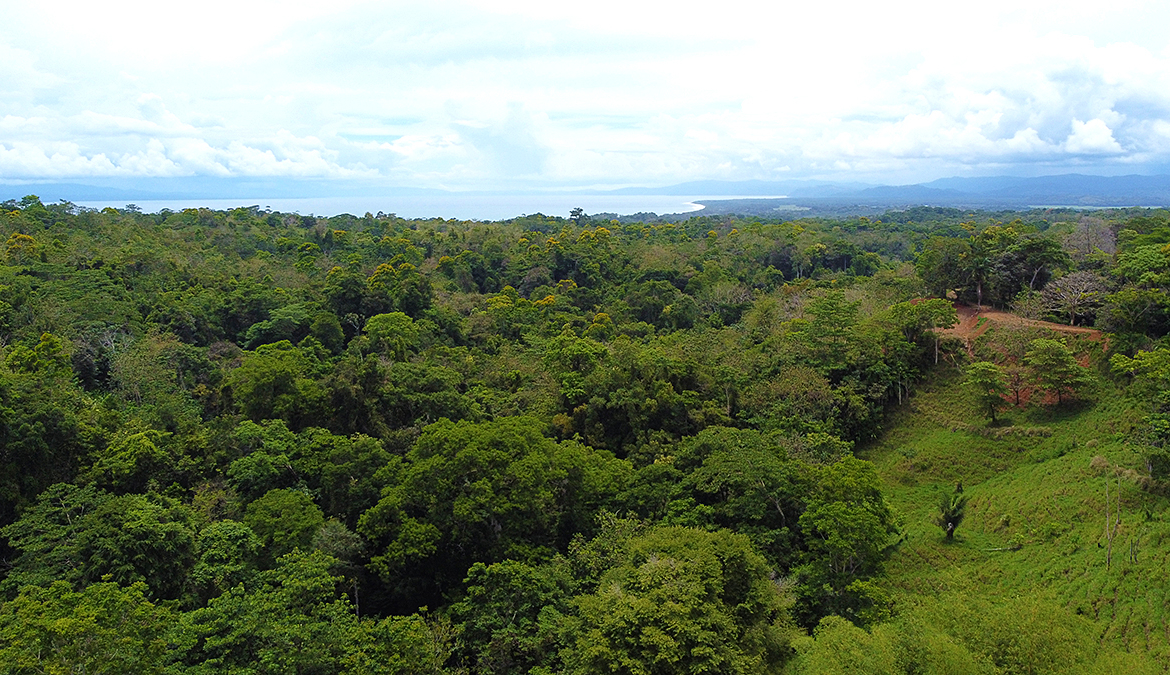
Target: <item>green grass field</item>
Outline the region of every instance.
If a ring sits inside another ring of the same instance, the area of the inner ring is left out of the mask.
[[[1142,459],[1130,444],[1143,416],[1141,405],[1106,383],[1089,400],[1052,408],[1007,409],[994,427],[981,418],[956,369],[942,370],[891,417],[884,436],[857,453],[875,463],[886,484],[888,499],[901,517],[905,538],[889,560],[887,581],[896,603],[906,605],[931,597],[978,597],[995,601],[1039,594],[1072,612],[1094,621],[1101,645],[1150,656],[1165,668],[1170,664],[1170,609],[1166,608],[1170,581],[1170,501],[1141,489],[1137,481]],[[969,500],[966,518],[950,543],[934,521],[941,496],[951,493],[960,481]],[[1120,520],[1113,540],[1111,564],[1107,564],[1106,485],[1111,503],[1117,496],[1120,475]]]

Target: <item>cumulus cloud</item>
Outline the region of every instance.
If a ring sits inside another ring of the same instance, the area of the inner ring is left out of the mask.
[[[83,156],[75,144],[55,143],[50,146],[16,142],[11,144],[0,144],[0,175],[7,177],[22,177],[36,178],[72,176],[93,176],[112,175],[117,172],[117,167],[103,154]]]
[[[1064,147],[1069,153],[1080,154],[1113,154],[1122,153],[1123,149],[1115,139],[1112,130],[1101,119],[1095,119],[1085,122],[1076,119],[1072,120],[1072,132],[1065,142]]]
[[[100,4],[52,0],[11,6],[0,55],[0,178],[142,175],[381,177],[404,184],[457,186],[661,183],[703,178],[828,177],[918,181],[958,172],[1054,172],[1087,166],[1133,170],[1170,162],[1170,51],[1160,27],[1170,20],[1170,6],[1139,0],[1109,10],[1087,0],[987,1],[977,11],[922,0],[844,8],[833,3],[680,3],[664,14],[657,2],[599,0],[588,9],[526,0],[340,3],[211,0],[206,8],[122,0]],[[53,17],[54,31],[37,30]]]

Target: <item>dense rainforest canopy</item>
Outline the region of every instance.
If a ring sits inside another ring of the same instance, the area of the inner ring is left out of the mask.
[[[927,672],[1022,672],[998,630],[1078,636],[1085,626],[1050,618],[1043,606],[898,605],[883,580],[885,563],[907,536],[874,465],[853,454],[882,435],[890,416],[925,382],[967,367],[973,420],[1026,400],[1049,406],[1089,397],[1094,383],[1133,380],[1151,394],[1141,473],[1153,488],[1167,477],[1168,353],[1159,340],[1170,330],[1170,214],[1160,211],[977,213],[921,207],[872,219],[771,221],[724,216],[646,222],[529,216],[503,222],[408,220],[385,214],[323,218],[248,209],[142,213],[132,207],[97,211],[30,198],[1,204],[0,341],[0,672],[219,673],[632,673]],[[1113,334],[1106,353],[1040,333],[1016,347],[987,351],[942,332],[958,322],[954,302],[1013,310],[1017,316],[1101,328]],[[865,647],[874,668],[842,665],[841,654]],[[1059,662],[1062,642],[1044,648]]]

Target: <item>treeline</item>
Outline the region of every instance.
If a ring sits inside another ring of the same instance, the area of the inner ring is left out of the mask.
[[[966,220],[955,230],[923,240],[915,265],[930,294],[1010,310],[1023,318],[1048,320],[1074,326],[1096,327],[1109,335],[1101,346],[1109,359],[1097,359],[1102,375],[1120,376],[1137,384],[1131,391],[1137,408],[1145,412],[1134,446],[1145,459],[1143,487],[1165,493],[1170,473],[1167,451],[1170,446],[1170,368],[1167,364],[1166,336],[1170,333],[1170,211],[1132,209],[1069,215],[1062,220]],[[979,341],[966,379],[992,421],[999,409],[1028,402],[1020,396],[1059,401],[1084,394],[1093,389],[1094,378],[1067,341],[1040,329],[1026,326],[1001,328],[997,334]]]
[[[1027,223],[1022,220],[961,223],[968,236],[933,236],[924,242],[916,264],[929,291],[941,298],[952,292],[968,303],[1011,309],[1028,318],[1043,318],[1072,325],[1094,325],[1119,336],[1129,348],[1139,347],[1170,332],[1170,248],[1170,216],[1164,211],[1137,211],[1079,216],[1057,223]]]
[[[950,301],[919,301],[926,291],[986,294],[985,302],[1008,302],[1086,270],[1147,295],[1163,278],[1126,272],[1128,250],[1148,252],[1166,220],[1150,213],[1124,222],[1122,252],[1070,250],[1082,222],[1051,223],[1039,212],[1031,221],[971,223],[969,214],[931,208],[839,222],[696,217],[680,223],[625,223],[534,215],[500,223],[407,220],[384,214],[322,218],[247,209],[143,213],[133,209],[95,211],[28,198],[0,206],[7,237],[0,274],[0,517],[3,564],[0,659],[10,673],[101,666],[111,672],[776,672],[790,661],[801,634],[831,616],[866,627],[890,617],[890,598],[875,581],[899,533],[873,468],[850,451],[880,433],[884,417],[940,357],[936,328],[955,322]],[[969,276],[974,248],[988,239],[987,254],[1007,276]],[[932,256],[949,246],[959,272],[944,283]],[[1134,326],[1147,339],[1160,335],[1151,323]]]

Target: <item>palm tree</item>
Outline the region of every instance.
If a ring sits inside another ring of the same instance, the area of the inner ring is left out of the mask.
[[[945,531],[947,540],[953,540],[954,532],[964,519],[968,496],[958,493],[948,496],[944,495],[941,499],[940,506],[940,512],[936,519],[936,523]]]

